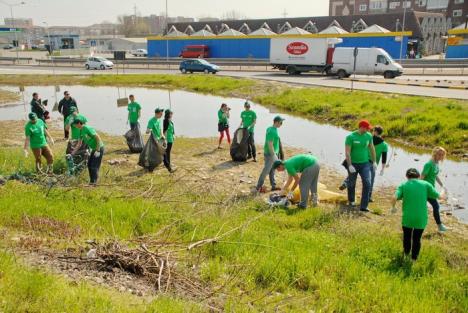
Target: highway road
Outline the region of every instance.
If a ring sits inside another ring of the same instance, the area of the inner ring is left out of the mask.
[[[226,71],[219,74],[226,76],[249,78],[283,82],[308,86],[313,86],[351,89],[351,81],[347,80],[342,80],[317,74],[303,74],[299,76],[291,76],[284,73],[276,72],[232,72]],[[354,82],[354,88],[358,90],[363,90],[386,93],[390,93],[425,96],[443,98],[461,99],[468,100],[468,90],[446,89],[441,88],[423,87],[383,84],[364,82]],[[53,74],[53,67],[44,67],[21,65],[22,66],[0,65],[0,74]],[[96,74],[117,74],[116,69],[109,71],[87,71],[84,69],[69,67],[55,67],[55,73],[60,74],[87,75]],[[449,76],[445,77],[439,76],[422,76],[413,75],[396,78],[399,80],[418,80],[423,81],[450,80],[455,81],[468,80],[468,76]],[[130,69],[126,69],[124,74],[139,74],[158,73],[179,74],[178,70]],[[366,76],[356,75],[356,78],[362,78],[368,80],[376,79],[380,80],[381,76]],[[122,74],[121,70],[117,73]]]

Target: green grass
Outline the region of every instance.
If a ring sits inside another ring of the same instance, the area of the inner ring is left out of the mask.
[[[466,228],[440,236],[430,229],[426,231],[420,258],[414,265],[401,261],[400,221],[382,214],[368,217],[340,214],[335,207],[324,207],[304,210],[267,210],[263,201],[251,197],[241,198],[227,205],[216,204],[223,196],[213,194],[199,186],[187,186],[160,172],[135,178],[128,175],[129,168],[111,167],[104,163],[100,188],[84,188],[79,184],[87,179],[85,174],[69,188],[55,187],[49,191],[47,187],[10,181],[0,189],[0,227],[10,234],[27,232],[39,238],[53,238],[66,247],[91,238],[103,239],[114,238],[125,241],[144,235],[151,236],[172,223],[164,238],[180,242],[189,242],[211,237],[253,220],[250,224],[218,242],[192,251],[193,259],[201,260],[198,278],[212,286],[224,286],[223,309],[234,312],[281,311],[302,312],[310,310],[320,312],[466,312],[468,308],[467,288],[468,284],[468,242],[466,238]],[[3,251],[0,255],[0,309],[6,312],[140,312],[189,312],[200,309],[190,301],[167,297],[156,298],[150,303],[144,303],[139,299],[82,283],[75,286],[64,279],[30,268]],[[16,170],[21,150],[12,146],[0,150],[0,175],[8,175]],[[32,231],[23,222],[24,216],[50,218],[68,226],[43,228]],[[160,199],[135,197],[148,189],[150,182],[166,196]],[[108,152],[120,148],[121,139],[107,137]],[[31,172],[33,164],[29,161],[22,163],[23,173]],[[188,140],[182,139],[176,145],[189,149]],[[79,229],[70,240],[66,228]],[[4,246],[8,241],[0,239]]]
[[[468,146],[467,132],[468,128],[468,102],[448,99],[441,99],[383,94],[359,91],[353,91],[316,89],[290,89],[279,94],[259,96],[253,99],[262,104],[274,105],[280,108],[318,121],[343,127],[350,130],[355,129],[360,119],[367,119],[374,125],[383,125],[386,137],[394,140],[407,142],[420,148],[430,148],[437,145],[441,145],[449,149],[449,153],[461,155],[467,152]]]

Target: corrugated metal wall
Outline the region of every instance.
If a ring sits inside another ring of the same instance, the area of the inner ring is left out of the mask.
[[[247,38],[217,39],[189,39],[184,38],[175,40],[154,40],[148,39],[148,51],[149,57],[166,57],[166,44],[168,41],[169,47],[169,57],[178,57],[183,48],[188,45],[207,45],[210,49],[211,57],[216,58],[245,58],[268,59],[270,47],[270,38],[255,38],[251,39]],[[388,52],[393,58],[399,58],[400,54],[400,41],[396,41],[394,36],[390,37],[343,37],[343,43],[337,46],[344,47],[377,47],[382,48]],[[403,54],[405,54],[408,40],[408,38],[404,36],[403,49]]]
[[[447,47],[446,58],[463,58],[467,59],[468,57],[468,45],[452,45],[454,46],[449,46]]]

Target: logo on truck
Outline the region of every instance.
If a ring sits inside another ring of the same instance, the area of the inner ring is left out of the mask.
[[[309,48],[306,43],[300,42],[291,42],[286,48],[286,49],[289,54],[296,55],[302,55],[308,52]]]

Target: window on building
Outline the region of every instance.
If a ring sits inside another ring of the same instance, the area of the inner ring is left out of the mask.
[[[462,12],[464,12],[460,9],[458,10],[453,10],[453,17],[460,17],[462,16]]]
[[[398,7],[400,6],[400,2],[390,2],[389,5],[389,9],[394,10]]]
[[[404,1],[403,4],[403,8],[411,8],[411,1]]]
[[[464,2],[464,0],[455,0],[454,3],[457,4],[463,4]]]
[[[371,1],[369,5],[369,9],[373,10],[377,10],[386,9],[387,7],[387,1]]]
[[[428,10],[435,9],[445,9],[448,7],[449,1],[450,0],[427,0],[427,8]]]
[[[419,7],[423,7],[426,6],[426,0],[418,0],[417,3]]]
[[[367,4],[360,4],[359,9],[360,12],[364,12],[367,11]]]

